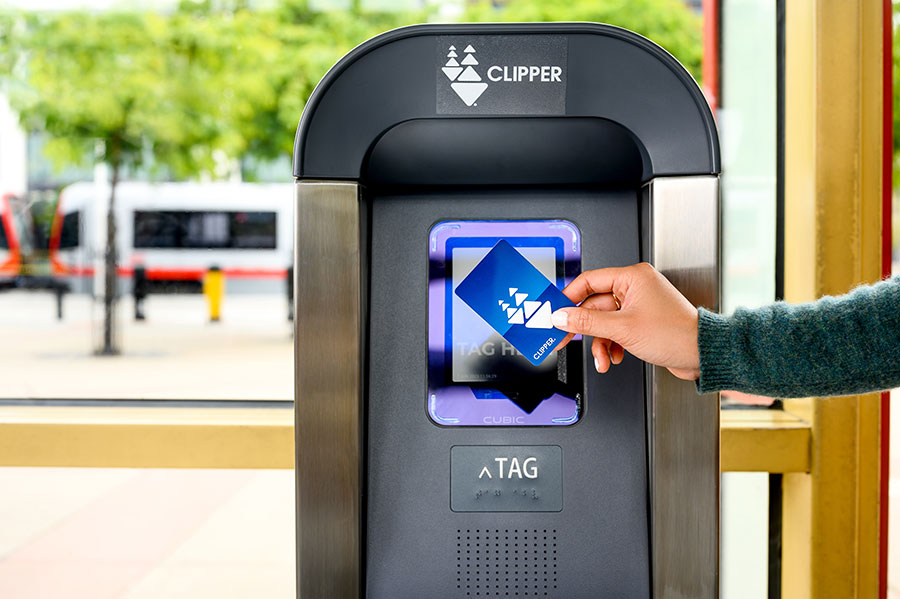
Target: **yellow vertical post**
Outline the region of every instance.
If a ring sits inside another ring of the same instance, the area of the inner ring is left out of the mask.
[[[219,267],[213,265],[206,273],[203,279],[203,291],[207,299],[211,323],[220,321],[222,299],[224,294],[224,274]]]
[[[883,21],[881,0],[793,0],[786,2],[785,117],[785,299],[791,302],[809,301],[826,294],[843,294],[859,283],[877,281],[881,274],[881,259],[882,143],[883,110],[882,99]],[[786,401],[786,409],[804,417],[812,426],[810,472],[784,475],[782,596],[792,598],[876,598],[879,574],[880,426],[879,394],[832,399],[812,398]]]

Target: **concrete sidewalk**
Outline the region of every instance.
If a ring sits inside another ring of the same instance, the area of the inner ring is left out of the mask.
[[[293,471],[66,469],[0,468],[0,596],[4,599],[206,599],[244,599],[248,598],[289,599],[295,598]]]
[[[98,357],[91,354],[101,336],[102,310],[85,295],[66,296],[63,321],[56,321],[55,299],[50,293],[0,292],[0,398],[292,400],[292,338],[285,297],[278,295],[238,295],[225,298],[221,322],[210,324],[204,296],[196,295],[151,296],[145,303],[146,322],[133,321],[133,305],[128,297],[120,303],[118,315],[122,356]]]

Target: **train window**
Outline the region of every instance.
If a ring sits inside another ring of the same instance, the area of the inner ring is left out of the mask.
[[[175,248],[180,247],[180,230],[181,226],[178,215],[184,213],[153,211],[134,211],[133,233],[134,237],[133,243],[135,248]]]
[[[4,224],[2,220],[0,220],[0,249],[9,249],[9,244]]]
[[[79,247],[80,243],[80,236],[81,222],[80,211],[76,211],[64,215],[60,236],[59,249],[67,249]]]
[[[232,247],[237,248],[276,249],[276,212],[237,212],[231,214],[231,225]]]
[[[31,219],[31,215],[27,208],[16,198],[12,206],[12,224],[16,235],[19,248],[23,255],[29,255],[34,251],[33,242],[33,223]]]
[[[195,212],[181,214],[183,225],[184,236],[180,247],[189,248],[226,248],[230,246],[229,240],[228,215],[222,212]]]
[[[185,249],[275,249],[277,240],[276,234],[277,216],[275,212],[231,212],[217,211],[213,212],[185,211],[134,211],[134,247],[146,249],[156,248]]]

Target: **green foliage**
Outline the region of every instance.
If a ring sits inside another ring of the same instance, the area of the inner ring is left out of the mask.
[[[353,47],[382,32],[421,19],[417,16],[400,13],[366,13],[359,15],[343,11],[313,13],[290,7],[284,7],[273,15],[245,15],[249,22],[243,40],[244,56],[235,56],[229,67],[237,78],[260,77],[257,90],[267,90],[254,98],[243,97],[239,100],[247,102],[247,111],[235,113],[230,119],[245,145],[241,150],[259,158],[271,158],[292,153],[295,132],[302,109],[315,87],[328,70]],[[259,41],[248,43],[256,35]]]
[[[344,53],[371,36],[415,19],[403,14],[312,13],[302,1],[287,2],[271,10],[254,12],[243,8],[245,1],[183,2],[173,14],[112,12],[94,13],[0,13],[0,80],[26,129],[47,132],[47,152],[58,166],[98,159],[130,169],[148,162],[183,178],[213,172],[217,156],[237,158],[249,154],[262,160],[290,154],[299,114],[317,82]]]
[[[253,157],[256,161],[291,155],[294,132],[303,106],[324,73],[355,45],[385,30],[428,19],[426,14],[364,12],[356,2],[352,11],[311,11],[307,0],[282,0],[263,10],[249,10],[247,0],[183,0],[172,14],[112,12],[92,13],[0,13],[0,78],[26,129],[46,131],[49,151],[57,165],[93,160],[96,147],[102,148],[102,159],[130,169],[148,163],[180,178],[213,172],[217,157]],[[701,61],[700,19],[679,0],[510,0],[499,9],[488,2],[470,5],[463,19],[477,21],[599,21],[626,27],[649,37],[673,53],[697,78]]]
[[[893,176],[894,186],[898,185],[898,175],[900,175],[900,85],[897,84],[900,82],[900,38],[897,25],[900,20],[900,5],[895,1],[892,6],[893,16],[893,42],[892,55],[893,63],[892,68],[893,84]],[[894,237],[895,243],[898,239],[898,234],[900,231],[895,229]]]
[[[555,21],[589,21],[611,24],[635,31],[660,45],[682,62],[697,81],[700,81],[702,53],[702,19],[680,0],[510,0],[500,8],[495,8],[489,0],[481,0],[467,10],[464,19],[471,21],[497,21],[520,22]]]
[[[217,124],[211,119],[191,119],[184,116],[205,112],[202,97],[196,95],[197,85],[189,56],[172,45],[173,32],[162,17],[151,14],[108,13],[42,13],[20,15],[8,30],[2,50],[2,61],[12,65],[5,79],[11,105],[17,110],[25,129],[45,131],[50,139],[46,150],[58,164],[79,162],[92,157],[98,140],[102,159],[113,165],[128,166],[142,163],[148,148],[156,154],[161,163],[171,165],[176,171],[185,173],[210,165],[207,145],[217,131]]]
[[[897,24],[900,19],[900,4],[895,0],[892,5],[893,17],[893,46],[892,51],[893,105],[893,185],[895,190],[900,182],[900,132],[900,38]],[[900,200],[895,192],[893,195],[892,225],[893,257],[894,261],[900,259]]]

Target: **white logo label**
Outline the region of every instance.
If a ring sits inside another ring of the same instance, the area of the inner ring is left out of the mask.
[[[464,56],[460,62],[455,46],[450,45],[448,55],[448,60],[442,70],[451,82],[451,87],[467,106],[473,106],[477,100],[484,92],[488,86],[474,68],[479,64],[475,56],[476,52],[472,45],[467,45],[463,52]]]
[[[486,73],[490,81],[525,82],[561,83],[562,68],[558,66],[495,66],[490,67]]]
[[[433,48],[432,76],[436,84],[436,109],[439,114],[466,114],[563,115],[566,111],[567,38],[560,35],[504,35],[474,35],[465,37],[440,36]]]
[[[523,324],[528,328],[553,329],[550,317],[552,310],[550,301],[527,301],[528,294],[518,292],[518,288],[509,288],[509,301],[498,300],[499,307],[506,312],[509,324]],[[512,306],[510,302],[514,302],[516,306]]]
[[[525,478],[530,479],[534,479],[538,478],[538,466],[536,457],[528,457],[521,461],[516,457],[509,458],[505,457],[498,457],[493,459],[498,466],[498,479],[510,479],[514,478],[521,479]],[[494,478],[489,467],[486,464],[481,470],[478,478]]]

